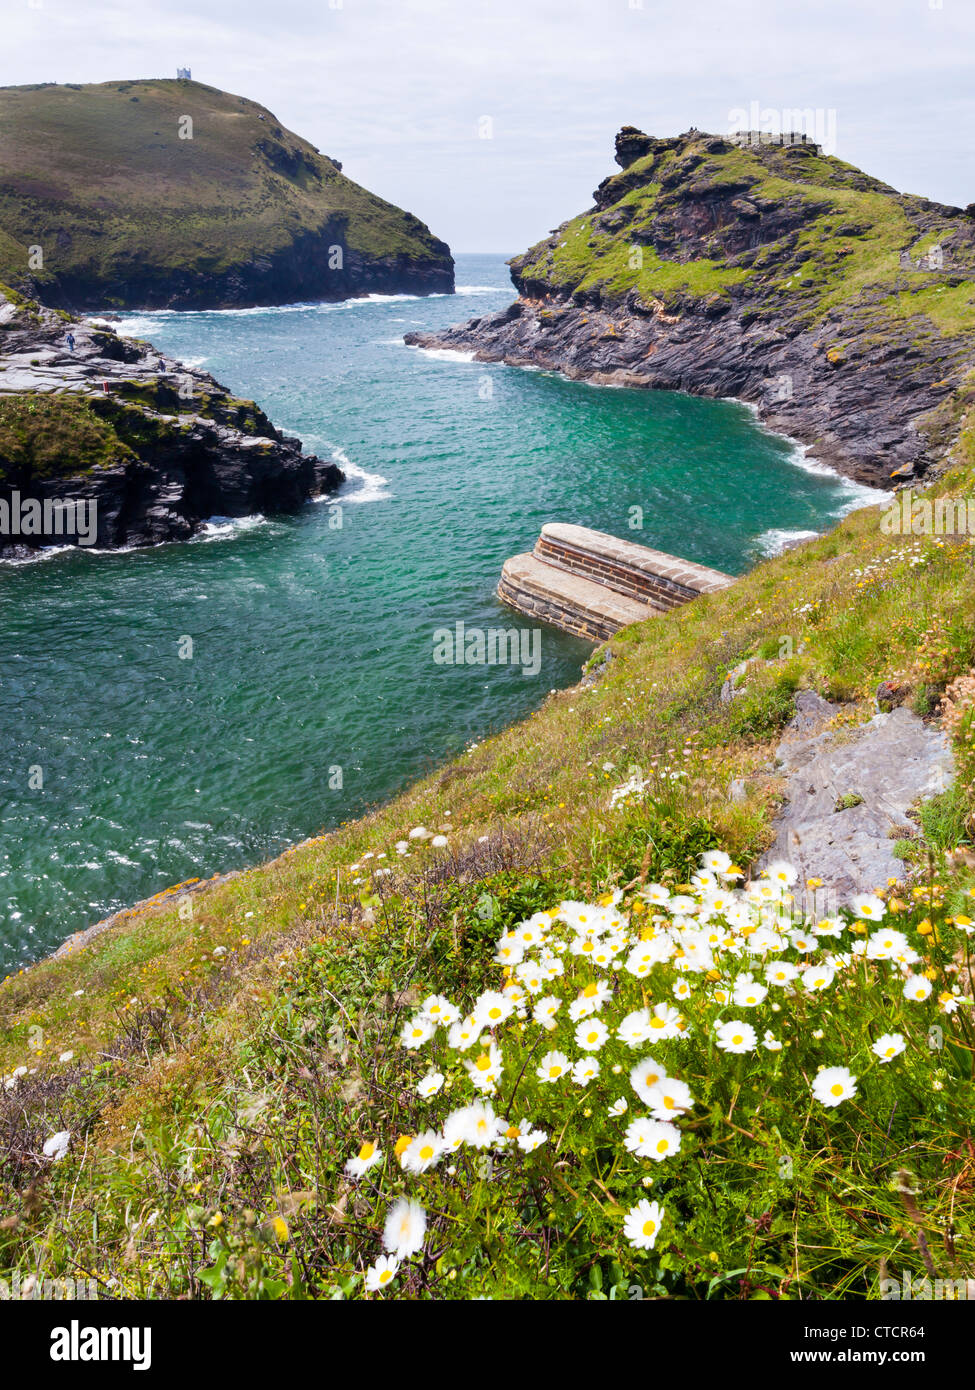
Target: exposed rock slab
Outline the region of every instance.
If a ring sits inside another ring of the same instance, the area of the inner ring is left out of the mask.
[[[911,835],[916,828],[908,813],[917,802],[945,790],[953,780],[954,766],[949,740],[941,730],[926,724],[905,706],[877,715],[861,727],[835,727],[831,723],[840,708],[807,691],[797,695],[797,711],[776,751],[787,780],[787,802],[777,819],[777,837],[773,848],[759,861],[761,866],[776,858],[788,859],[798,870],[801,882],[814,875],[830,885],[841,903],[854,894],[885,886],[888,879],[904,877],[904,865],[891,853],[896,840]],[[862,799],[841,810],[843,799]]]

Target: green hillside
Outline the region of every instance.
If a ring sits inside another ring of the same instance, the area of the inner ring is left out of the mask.
[[[257,103],[196,82],[161,79],[76,86],[51,84],[0,88],[0,280],[22,288],[31,278],[24,249],[40,245],[45,263],[33,286],[46,301],[73,307],[195,307],[274,302],[390,289],[449,290],[453,287],[450,251],[417,218],[363,189],[340,172],[340,165],[279,124],[275,116]],[[342,247],[342,267],[335,265],[334,246]]]
[[[805,145],[740,147],[722,137],[700,133],[659,140],[627,127],[617,138],[617,160],[624,170],[605,179],[594,194],[596,206],[575,218],[512,262],[515,279],[528,291],[620,298],[629,291],[663,300],[665,310],[679,309],[683,300],[727,296],[733,287],[761,316],[763,304],[789,314],[796,327],[813,325],[838,307],[856,302],[860,316],[882,318],[920,311],[945,335],[975,327],[975,222],[971,212],[901,193],[844,161]],[[933,264],[920,262],[937,246],[942,251]],[[915,263],[901,264],[903,252]]]

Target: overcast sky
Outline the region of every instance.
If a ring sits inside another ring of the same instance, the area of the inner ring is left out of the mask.
[[[613,136],[623,123],[663,136],[696,127],[725,133],[736,109],[813,109],[829,132],[835,112],[835,153],[904,190],[963,205],[975,201],[973,154],[975,123],[975,4],[970,0],[606,0],[167,0],[0,0],[0,85],[175,76],[177,64],[191,67],[195,79],[263,102],[289,127],[341,161],[350,177],[421,217],[457,251],[519,251],[588,205],[597,182],[613,169]]]

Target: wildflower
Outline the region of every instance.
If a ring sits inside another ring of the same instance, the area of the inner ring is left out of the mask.
[[[896,959],[905,951],[909,949],[909,944],[905,935],[897,930],[878,930],[869,936],[866,943],[866,955],[868,959]]]
[[[519,1134],[516,1141],[522,1151],[528,1153],[534,1152],[542,1144],[547,1141],[548,1135],[543,1131],[530,1128]]]
[[[423,840],[431,838],[431,832],[421,825],[411,829],[408,833],[408,838],[412,840]]]
[[[475,1088],[482,1091],[493,1091],[502,1072],[502,1061],[500,1049],[492,1041],[485,1050],[474,1061],[465,1061],[464,1065]]]
[[[814,1098],[827,1107],[836,1107],[845,1099],[852,1098],[857,1094],[856,1079],[846,1067],[829,1067],[819,1072],[813,1081],[812,1090]]]
[[[649,1020],[650,1038],[656,1040],[669,1040],[680,1035],[683,1020],[681,1015],[675,1008],[662,1003],[656,1005]]]
[[[790,940],[794,949],[800,953],[808,953],[816,950],[819,944],[818,940],[814,934],[798,930],[790,933]]]
[[[669,889],[662,885],[655,883],[651,883],[642,890],[640,896],[652,904],[660,906],[667,906],[671,897]]]
[[[609,1031],[605,1024],[599,1019],[584,1019],[577,1024],[574,1035],[577,1045],[585,1051],[598,1051],[605,1043],[609,1035]]]
[[[648,1157],[659,1162],[680,1150],[681,1140],[680,1131],[672,1124],[653,1119],[641,1118],[631,1122],[626,1131],[624,1139],[626,1149],[640,1157]]]
[[[921,1002],[928,998],[932,991],[931,981],[924,977],[911,974],[907,978],[903,991],[904,998],[916,1002]]]
[[[594,1057],[584,1057],[579,1059],[573,1064],[572,1073],[572,1079],[575,1084],[585,1085],[598,1076],[600,1069],[598,1060]]]
[[[882,1064],[888,1062],[904,1051],[906,1047],[906,1041],[901,1033],[885,1034],[876,1040],[871,1049],[879,1059]]]
[[[771,1052],[782,1050],[783,1043],[776,1039],[770,1030],[766,1030],[763,1039],[762,1046]]]
[[[612,1117],[618,1117],[626,1113],[628,1106],[627,1102],[625,1098],[620,1097],[612,1103],[608,1109],[608,1114]]]
[[[648,1250],[653,1249],[663,1220],[664,1212],[658,1203],[643,1199],[627,1212],[624,1222],[624,1234],[632,1248],[640,1250]]]
[[[651,1035],[649,1027],[650,1015],[648,1008],[628,1013],[621,1022],[617,1030],[617,1037],[633,1048],[649,1040]]]
[[[401,1041],[403,1046],[411,1050],[419,1048],[434,1035],[436,1026],[433,1022],[422,1015],[417,1015],[403,1025],[401,1033]]]
[[[636,1064],[630,1072],[630,1081],[633,1088],[644,1103],[649,1104],[651,1089],[661,1081],[667,1078],[666,1069],[660,1064],[650,1057],[646,1057]]]
[[[784,861],[775,861],[766,867],[764,871],[765,875],[772,883],[786,887],[791,887],[797,880],[798,874],[791,864]]]
[[[827,966],[811,966],[802,973],[802,982],[806,989],[812,992],[825,990],[832,984],[835,977],[833,970]]]
[[[368,1268],[365,1275],[364,1286],[365,1290],[369,1292],[381,1291],[385,1286],[395,1278],[399,1268],[399,1262],[390,1256],[381,1256],[374,1265]]]
[[[473,1017],[481,1027],[494,1028],[507,1019],[513,1011],[514,1003],[502,994],[495,991],[489,991],[483,993],[476,1002],[473,1011]]]
[[[488,1147],[498,1136],[500,1125],[492,1106],[488,1103],[476,1102],[457,1113],[463,1118],[463,1135],[464,1141],[474,1147],[481,1148]]]
[[[702,867],[710,873],[723,874],[732,867],[732,860],[726,852],[721,850],[711,850],[704,853],[701,857]]]
[[[373,1141],[366,1141],[361,1147],[357,1155],[347,1161],[345,1171],[351,1178],[358,1179],[383,1159],[382,1151]]]
[[[426,1228],[426,1212],[418,1202],[400,1197],[394,1204],[388,1213],[384,1228],[383,1242],[386,1249],[398,1259],[407,1258],[417,1253],[422,1249]]]
[[[767,987],[756,983],[752,975],[748,974],[740,977],[735,981],[733,996],[733,1002],[740,1007],[754,1007],[761,1004],[765,999],[768,992]]]
[[[781,986],[788,984],[800,975],[799,969],[790,961],[777,961],[769,964],[765,969],[765,978],[770,985]]]
[[[59,1055],[59,1062],[64,1063],[68,1063],[74,1059],[74,1052],[70,1050],[63,1052]]]
[[[562,1051],[549,1051],[541,1060],[536,1070],[536,1074],[541,1082],[552,1082],[558,1079],[570,1070],[570,1060]]]
[[[420,1016],[436,1024],[448,1026],[457,1021],[460,1015],[458,1009],[448,1000],[443,996],[433,994],[428,997],[421,1006]]]
[[[757,1043],[757,1036],[754,1029],[748,1024],[740,1020],[734,1020],[718,1024],[715,1028],[718,1047],[727,1052],[738,1054],[754,1051]]]
[[[434,1166],[443,1152],[443,1146],[440,1136],[432,1131],[426,1131],[416,1136],[400,1157],[401,1166],[406,1171],[419,1174]]]
[[[869,894],[855,896],[850,905],[853,912],[856,917],[872,921],[880,921],[886,911],[884,902],[875,895]]]
[[[435,1071],[431,1071],[424,1076],[416,1086],[416,1092],[422,1099],[427,1099],[438,1093],[444,1083],[444,1075]]]
[[[525,943],[513,933],[506,933],[499,939],[495,956],[493,958],[496,964],[515,966],[521,963],[524,957]]]
[[[479,1039],[482,1030],[481,1026],[472,1015],[468,1015],[463,1020],[452,1025],[448,1034],[448,1043],[451,1048],[460,1051],[465,1051]]]
[[[71,1137],[71,1131],[59,1131],[52,1136],[43,1144],[43,1155],[55,1161],[61,1161],[67,1154]]]
[[[546,1029],[555,1029],[555,1015],[561,1005],[562,1001],[558,996],[545,996],[536,1002],[533,1011],[533,1017],[536,1022]]]
[[[442,834],[433,835],[431,842],[431,846],[435,848],[442,848],[447,846],[448,842],[447,836]]]
[[[645,1098],[654,1118],[660,1120],[672,1120],[675,1115],[690,1109],[694,1102],[689,1088],[684,1082],[668,1077],[657,1082],[649,1088]]]

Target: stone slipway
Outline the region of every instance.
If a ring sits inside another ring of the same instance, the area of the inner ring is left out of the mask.
[[[858,727],[830,727],[840,708],[810,691],[801,691],[796,698],[797,711],[778,748],[779,771],[785,774],[787,802],[776,819],[777,837],[772,849],[759,861],[761,868],[773,859],[786,859],[798,869],[800,884],[812,875],[823,880],[836,895],[836,906],[855,894],[886,886],[888,879],[904,879],[905,865],[891,853],[896,840],[916,834],[916,824],[907,814],[916,803],[945,790],[954,778],[953,756],[947,735],[901,706]],[[863,799],[845,809],[835,809],[845,797]]]
[[[645,620],[659,609],[621,594],[617,594],[593,580],[554,567],[536,558],[534,554],[524,553],[505,562],[498,588],[499,597],[521,614],[556,626],[565,631],[592,641],[604,641],[628,624]]]
[[[552,523],[544,525],[533,552],[515,556],[504,565],[497,596],[525,616],[535,618],[592,641],[604,641],[625,626],[684,604],[703,593],[715,592],[734,583],[731,577],[704,566],[579,525]]]

